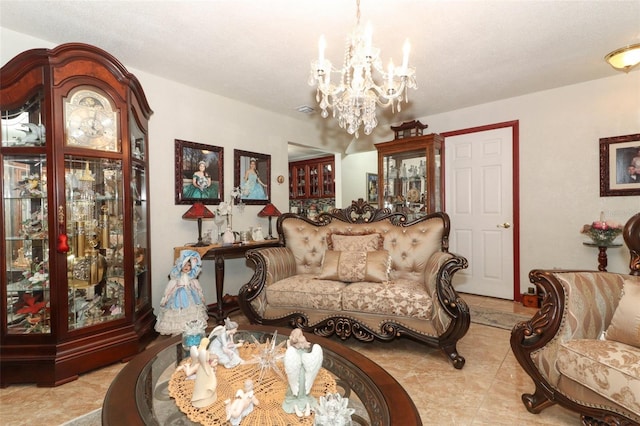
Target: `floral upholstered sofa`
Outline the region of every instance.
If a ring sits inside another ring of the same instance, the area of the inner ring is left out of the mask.
[[[469,308],[453,288],[451,282],[454,272],[467,267],[466,259],[448,252],[449,218],[445,213],[434,213],[409,222],[403,214],[393,213],[388,209],[376,209],[359,199],[349,207],[320,214],[316,222],[290,212],[280,216],[277,223],[281,246],[247,251],[247,258],[255,263],[256,269],[250,281],[240,289],[238,298],[241,309],[252,323],[295,327],[323,336],[337,335],[344,340],[352,336],[363,341],[390,340],[403,335],[442,349],[455,368],[462,368],[465,360],[457,351],[456,344],[467,332],[470,322]]]
[[[555,403],[581,414],[584,425],[640,425],[640,267],[640,212],[625,225],[624,237],[631,254],[630,275],[598,271],[556,271],[534,270],[530,272],[530,279],[544,294],[541,309],[528,321],[517,324],[512,331],[511,346],[517,360],[534,382],[535,393],[522,395],[522,400],[529,411],[536,414]]]

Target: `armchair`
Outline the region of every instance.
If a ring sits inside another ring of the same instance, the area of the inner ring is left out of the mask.
[[[640,213],[630,218],[622,233],[631,253],[630,274],[591,271],[532,270],[528,277],[544,294],[541,308],[530,320],[516,325],[511,333],[511,346],[516,359],[535,384],[535,392],[522,394],[522,400],[529,412],[536,414],[555,403],[580,413],[584,425],[640,425],[640,317],[639,313],[640,299]]]

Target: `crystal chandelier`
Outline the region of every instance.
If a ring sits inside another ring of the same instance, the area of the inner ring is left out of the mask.
[[[333,117],[337,117],[339,125],[358,138],[360,125],[364,127],[364,134],[369,135],[377,125],[376,104],[385,107],[391,106],[393,111],[401,111],[401,101],[407,101],[407,88],[416,89],[415,68],[407,66],[410,49],[408,40],[404,43],[402,64],[396,67],[391,60],[385,73],[380,56],[380,51],[372,45],[372,30],[369,24],[363,29],[360,24],[360,0],[357,0],[356,26],[347,39],[343,66],[339,69],[333,68],[331,62],[324,57],[326,43],[323,35],[319,39],[319,59],[312,61],[309,85],[317,85],[316,99],[320,106],[323,119],[328,117],[328,108],[332,109]],[[340,73],[340,78],[337,84],[331,82],[331,72]],[[374,71],[379,74],[379,82],[374,81]]]

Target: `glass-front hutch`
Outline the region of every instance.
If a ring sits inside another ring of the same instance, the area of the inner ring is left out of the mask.
[[[442,168],[443,154],[443,138],[437,134],[422,135],[427,126],[415,120],[391,127],[395,134],[394,140],[386,142],[375,144],[378,154],[378,199],[382,200],[381,207],[385,207],[407,214],[410,219],[416,218],[422,215],[442,210],[444,197]]]
[[[111,55],[95,47],[76,43],[62,45],[54,49],[33,49],[17,56],[0,69],[0,125],[1,129],[0,164],[2,176],[1,281],[0,386],[23,382],[34,382],[41,386],[55,386],[77,378],[78,374],[133,356],[145,347],[154,335],[150,274],[147,122],[152,112],[139,82]]]
[[[334,168],[334,164],[335,160],[334,155],[320,158],[289,163],[290,199],[311,199],[335,197]]]

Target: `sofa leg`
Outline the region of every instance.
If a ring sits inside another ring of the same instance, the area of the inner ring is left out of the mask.
[[[546,408],[556,403],[548,399],[545,395],[537,386],[534,394],[523,394],[521,398],[525,406],[530,413],[537,414]]]
[[[454,368],[458,369],[462,369],[466,361],[464,357],[458,354],[455,344],[453,345],[442,346],[441,349],[453,364]]]

